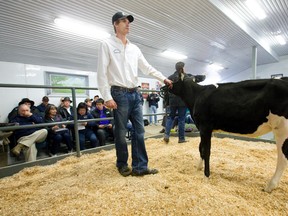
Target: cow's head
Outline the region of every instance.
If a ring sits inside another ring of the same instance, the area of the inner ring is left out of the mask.
[[[160,97],[165,98],[166,95],[167,97],[168,92],[170,92],[176,95],[180,95],[184,93],[183,91],[185,91],[183,87],[184,87],[184,83],[189,85],[189,83],[198,83],[204,81],[206,77],[205,75],[197,75],[187,74],[183,71],[177,71],[179,72],[175,73],[168,78],[173,82],[173,87],[170,89],[166,86],[161,87]]]
[[[173,82],[173,87],[168,91],[176,95],[183,94],[184,92],[182,91],[185,91],[184,86],[190,85],[193,83],[198,83],[204,81],[206,77],[205,75],[197,75],[187,74],[184,72],[178,72],[178,74],[173,74],[175,75],[172,80]]]

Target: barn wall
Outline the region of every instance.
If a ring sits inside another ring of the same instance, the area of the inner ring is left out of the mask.
[[[83,71],[73,70],[61,68],[51,67],[9,62],[0,62],[0,72],[1,76],[0,83],[5,84],[21,84],[42,85],[46,85],[45,80],[46,72],[55,72],[64,74],[83,75],[88,76],[89,84],[90,85],[86,87],[97,88],[98,86],[96,77],[97,73],[90,71]],[[0,122],[6,122],[8,113],[16,106],[22,98],[27,97],[35,102],[36,106],[41,103],[42,97],[47,94],[46,89],[34,89],[12,88],[6,88],[0,87],[0,96],[1,100],[0,113]],[[149,88],[152,89],[157,87],[158,81],[154,79],[146,78],[139,78],[139,84],[141,87],[141,83],[149,83]],[[83,102],[87,96],[93,98],[96,94],[100,95],[99,91],[95,90],[90,90],[89,95],[85,96],[77,96],[76,103]],[[48,95],[50,100],[49,102],[58,106],[61,97],[71,95]],[[149,113],[148,104],[145,99],[144,106],[144,114]],[[162,102],[160,100],[158,112],[163,112],[162,107]],[[160,115],[158,119],[161,119]]]
[[[271,78],[271,75],[276,74],[283,74],[283,76],[288,76],[288,55],[280,57],[280,58],[279,62],[275,63],[257,66],[257,78]],[[251,79],[252,77],[252,69],[250,68],[230,78],[229,80],[225,81],[226,82],[233,82],[243,80]]]

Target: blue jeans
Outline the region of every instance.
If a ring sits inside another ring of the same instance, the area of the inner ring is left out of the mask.
[[[59,152],[60,144],[63,140],[66,144],[69,152],[70,151],[71,151],[73,146],[72,145],[72,138],[69,132],[69,131],[66,132],[61,134],[53,133],[49,133],[49,140],[53,141],[52,142],[51,145],[51,149],[50,149],[52,154],[57,154]]]
[[[165,130],[165,137],[168,138],[170,137],[170,132],[173,125],[173,122],[175,118],[177,110],[178,112],[178,134],[179,140],[185,140],[185,123],[186,111],[186,107],[172,106],[170,106],[170,112],[168,113],[166,125]]]
[[[114,100],[117,104],[117,109],[113,110],[114,115],[115,129],[115,140],[116,154],[117,158],[116,165],[119,168],[124,166],[128,166],[127,162],[128,160],[128,151],[126,139],[127,126],[128,118],[131,122],[133,127],[133,133],[131,133],[132,161],[132,169],[135,171],[142,171],[147,169],[148,162],[148,158],[147,154],[144,140],[144,136],[145,130],[144,131],[143,113],[143,109],[141,100],[140,93],[136,91],[130,92],[123,90],[113,89],[113,86],[111,89],[111,94]]]
[[[89,140],[92,147],[97,147],[99,146],[99,142],[95,134],[92,129],[87,128],[83,130],[79,130],[79,138],[80,146],[80,150],[84,150],[85,148],[85,141],[88,140]]]
[[[148,108],[150,109],[150,114],[152,114],[157,113],[157,109],[156,106],[152,105]],[[157,122],[157,115],[154,115],[154,123],[156,124]],[[149,116],[150,120],[150,124],[152,124],[153,120],[152,122],[152,118],[153,116]]]

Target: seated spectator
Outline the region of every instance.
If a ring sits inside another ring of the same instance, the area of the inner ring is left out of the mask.
[[[64,97],[61,97],[60,100],[60,102],[57,108],[57,112],[59,113],[60,108],[64,106],[63,100],[64,102]]]
[[[99,98],[99,95],[95,95],[92,103],[92,107],[96,108],[96,102]]]
[[[107,139],[112,138],[110,139],[114,140],[113,125],[113,124],[112,120],[101,120],[96,122],[96,133],[99,140],[101,146],[105,145]],[[93,117],[96,118],[108,118],[113,116],[111,111],[104,106],[104,100],[101,98],[99,98],[96,102],[96,108],[92,113]]]
[[[95,111],[95,107],[92,107],[92,103],[93,99],[87,98],[86,97],[85,101],[84,101],[87,107],[89,113],[91,113],[94,109]]]
[[[56,156],[59,151],[60,146],[61,142],[63,142],[67,145],[68,153],[72,152],[72,146],[73,148],[72,142],[72,138],[69,131],[64,124],[57,124],[59,125],[49,126],[48,129],[48,141],[51,141],[50,151],[50,155],[52,156]],[[45,113],[45,121],[46,123],[59,122],[63,121],[63,119],[61,115],[57,114],[57,107],[54,105],[48,105],[46,110]]]
[[[11,150],[14,155],[19,156],[22,150],[24,151],[25,161],[35,161],[37,156],[37,149],[35,145],[37,143],[43,142],[46,138],[48,133],[46,129],[32,128],[27,128],[23,129],[18,129],[14,131],[15,137],[17,141],[17,145]],[[19,124],[20,125],[31,125],[41,123],[43,123],[43,119],[40,117],[32,113],[29,106],[25,104],[21,104],[18,109],[18,115],[10,122],[14,122]]]
[[[42,99],[42,103],[39,105],[37,107],[38,110],[40,115],[43,117],[45,116],[45,110],[46,108],[49,104],[49,98],[46,96],[45,95]]]
[[[66,120],[71,120],[73,117],[73,110],[72,106],[69,105],[73,102],[71,101],[69,97],[64,97],[63,101],[62,99],[63,105],[63,106],[59,108],[59,113],[65,121]]]
[[[96,135],[93,130],[93,126],[94,128],[96,125],[95,121],[90,121],[88,122],[84,122],[78,123],[79,138],[80,144],[80,150],[84,150],[85,148],[85,141],[88,140],[89,140],[92,147],[97,147],[99,146],[99,142]],[[77,110],[77,114],[78,120],[91,119],[93,119],[93,116],[89,113],[87,111],[87,107],[85,103],[82,102],[78,104]]]
[[[23,98],[18,104],[17,108],[16,106],[8,115],[8,119],[10,123],[12,120],[13,119],[18,115],[18,109],[20,105],[25,104],[29,107],[31,112],[36,115],[39,115],[40,113],[37,108],[38,107],[34,106],[34,101],[33,101],[28,98]]]

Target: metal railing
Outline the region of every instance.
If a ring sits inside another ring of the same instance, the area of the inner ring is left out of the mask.
[[[27,89],[31,88],[42,89],[70,89],[72,94],[72,103],[73,113],[77,115],[76,94],[76,90],[98,90],[98,88],[82,87],[75,87],[67,86],[63,87],[43,85],[37,85],[15,84],[6,84],[0,83],[0,88],[23,88]],[[0,167],[0,178],[3,177],[14,174],[15,173],[26,167],[37,165],[46,165],[54,163],[59,160],[71,155],[65,154],[66,155],[61,155],[54,158],[47,158],[38,160],[31,162],[25,162],[18,164],[11,165],[4,167]],[[114,148],[114,145],[104,146],[80,151],[80,144],[78,128],[78,123],[92,121],[113,120],[113,117],[108,118],[99,118],[83,120],[79,120],[75,118],[71,121],[64,121],[60,124],[74,124],[75,141],[76,151],[76,156],[79,157],[81,156],[81,152],[95,152],[99,151],[103,149],[110,149]],[[36,128],[40,127],[41,128],[56,125],[60,122],[54,122],[52,123],[43,123],[31,125],[19,125],[0,127],[0,131],[13,131],[19,129],[32,128]],[[165,113],[158,113],[154,114],[146,114],[142,116],[166,115]],[[139,90],[142,92],[151,92],[151,90]],[[161,91],[153,90],[155,92],[159,92]]]

